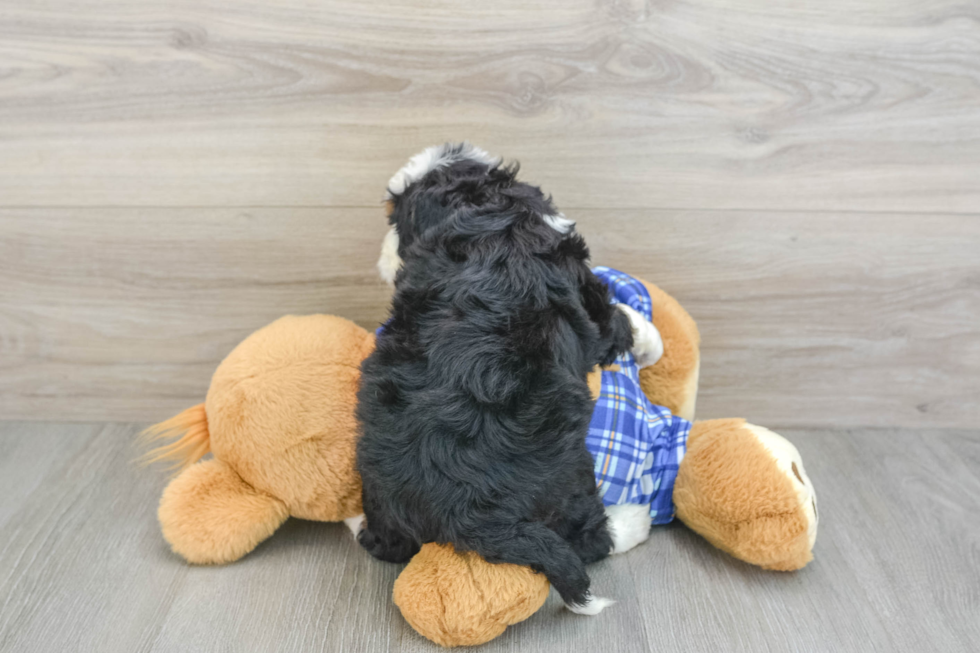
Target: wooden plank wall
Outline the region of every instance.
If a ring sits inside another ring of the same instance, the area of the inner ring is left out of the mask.
[[[248,332],[285,313],[333,312],[370,327],[383,318],[388,293],[372,269],[384,227],[380,202],[387,178],[413,153],[432,143],[465,138],[523,164],[523,176],[544,186],[590,240],[596,261],[642,275],[676,295],[700,323],[704,340],[700,413],[704,418],[739,414],[772,426],[830,425],[975,427],[980,414],[980,5],[959,0],[831,0],[782,4],[761,0],[495,2],[480,4],[415,0],[378,4],[337,0],[123,2],[119,0],[31,3],[0,0],[0,419],[157,420],[201,399],[216,363]]]

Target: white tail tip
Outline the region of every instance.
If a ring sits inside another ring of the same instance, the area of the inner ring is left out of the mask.
[[[615,600],[602,597],[596,597],[591,595],[587,596],[585,603],[581,604],[566,604],[566,607],[571,611],[576,614],[593,616],[598,614],[608,607],[617,602]]]

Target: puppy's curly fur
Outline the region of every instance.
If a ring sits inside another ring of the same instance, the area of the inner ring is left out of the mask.
[[[538,188],[516,180],[517,166],[505,167],[467,144],[428,149],[395,177],[389,187],[390,221],[396,233],[399,263],[390,317],[373,353],[363,362],[357,414],[363,429],[357,450],[357,464],[362,477],[366,525],[357,539],[374,557],[395,562],[407,561],[426,542],[452,543],[457,550],[473,550],[489,561],[527,565],[545,575],[573,610],[593,613],[602,608],[591,594],[584,564],[607,557],[613,544],[594,479],[593,461],[584,443],[594,404],[585,377],[596,364],[608,364],[633,345],[629,318],[610,304],[607,288],[589,271],[587,245]]]

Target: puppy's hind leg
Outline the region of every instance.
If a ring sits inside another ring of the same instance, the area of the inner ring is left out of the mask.
[[[369,517],[364,526],[357,535],[358,543],[373,556],[382,561],[397,563],[406,563],[420,550],[420,545],[408,536],[396,530],[382,526],[373,526]]]
[[[589,564],[605,558],[611,554],[625,553],[648,538],[652,523],[648,505],[630,504],[604,506],[596,496],[584,496],[573,505],[566,507],[569,516],[554,529],[566,539],[585,564]]]
[[[586,565],[606,558],[615,550],[614,541],[607,522],[607,515],[600,499],[593,493],[579,495],[570,500],[564,507],[560,519],[550,526],[566,541]],[[587,472],[593,474],[591,468]]]
[[[616,601],[605,598],[593,596],[590,591],[590,580],[582,560],[563,538],[540,522],[521,522],[515,525],[499,524],[486,524],[479,534],[461,542],[466,548],[477,552],[490,562],[498,563],[502,562],[530,566],[533,570],[544,574],[559,593],[569,610],[578,614],[595,615]]]
[[[390,519],[386,518],[387,513],[365,495],[364,508],[366,513],[349,521],[344,520],[354,533],[358,543],[374,557],[387,562],[404,563],[411,559],[420,549],[420,544],[392,524]]]

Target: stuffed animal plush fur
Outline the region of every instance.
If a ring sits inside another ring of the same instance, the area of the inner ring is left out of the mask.
[[[354,463],[357,428],[354,413],[360,363],[374,347],[374,335],[340,317],[317,315],[285,317],[247,337],[218,367],[204,402],[148,430],[149,439],[174,438],[172,443],[152,451],[146,459],[177,461],[183,468],[164,490],[158,513],[164,537],[175,552],[193,564],[222,564],[239,559],[272,534],[288,516],[323,521],[346,521],[354,530],[361,514],[361,489]],[[811,561],[817,523],[815,495],[795,447],[779,435],[738,418],[693,423],[672,493],[677,517],[715,546],[745,561],[770,570],[795,570]],[[445,646],[480,644],[500,635],[507,626],[526,619],[542,605],[550,591],[546,578],[521,566],[487,563],[475,554],[432,543],[424,545],[395,582],[394,599],[409,624],[428,639]],[[639,370],[640,386],[651,401],[684,418],[693,419],[699,372],[699,335],[694,321],[672,297],[647,283],[655,323],[664,342],[664,355],[657,364]],[[598,370],[589,381],[595,393],[598,389]],[[210,451],[213,458],[196,462]]]

